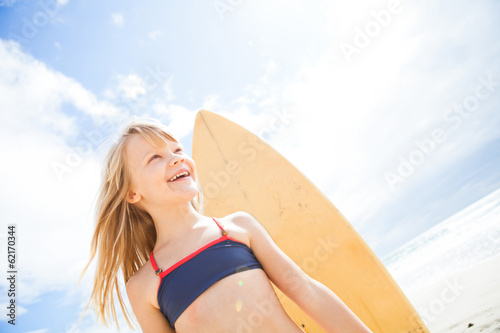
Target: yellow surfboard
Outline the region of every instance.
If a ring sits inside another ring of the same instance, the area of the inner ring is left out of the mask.
[[[242,127],[212,112],[202,110],[197,115],[195,122],[192,151],[205,199],[205,215],[219,217],[241,210],[249,212],[259,220],[279,247],[310,276],[334,291],[373,332],[388,333],[429,332],[411,304],[380,261],[350,224],[320,190],[306,178],[302,173],[264,141]],[[318,333],[324,331],[274,285],[273,286],[282,304],[289,315],[305,332]]]

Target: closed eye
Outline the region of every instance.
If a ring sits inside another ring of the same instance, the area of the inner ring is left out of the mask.
[[[156,157],[162,157],[160,155],[156,154],[154,155],[149,159],[148,163],[154,159]]]
[[[151,162],[151,161],[157,157],[161,157],[161,155],[156,154],[154,155],[149,159],[147,163]],[[179,148],[176,148],[174,152],[176,152],[174,153],[181,152],[182,154],[183,150],[182,147],[177,147]]]

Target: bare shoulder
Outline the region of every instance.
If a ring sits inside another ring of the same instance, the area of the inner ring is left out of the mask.
[[[244,228],[252,227],[253,224],[258,223],[259,223],[255,217],[250,213],[245,211],[237,211],[233,213],[228,215],[221,219],[224,221],[226,221],[236,226]]]
[[[148,269],[149,260],[127,281],[126,286],[127,295],[134,313],[139,323],[141,328],[144,333],[160,332],[174,332],[169,325],[168,321],[157,307],[152,303],[152,292],[154,284],[151,273]],[[153,271],[154,278],[156,276]]]
[[[140,298],[146,300],[151,300],[150,293],[151,288],[150,288],[152,281],[152,276],[150,273],[148,268],[152,269],[149,259],[145,264],[136,271],[129,279],[126,284],[126,290],[130,300],[132,302],[131,298]]]
[[[150,260],[147,260],[130,278],[127,282],[126,286],[129,297],[141,298],[145,301],[149,302],[154,308],[159,309],[157,298],[157,293],[159,284],[161,280],[159,276],[155,274],[155,272]]]
[[[227,215],[220,220],[230,228],[239,228],[246,231],[251,233],[254,228],[261,226],[259,222],[251,213],[241,210],[228,215]]]
[[[250,247],[251,243],[250,231],[248,227],[249,222],[249,218],[248,213],[242,211],[238,211],[227,215],[223,217],[218,218],[218,221],[221,223],[228,234],[229,237],[233,239],[241,242],[245,244]]]
[[[141,274],[141,269],[142,271],[144,266],[137,271],[132,275],[126,283],[126,290],[130,300],[131,296],[135,298],[139,295],[135,295],[137,294],[140,288],[138,287],[143,284],[144,276],[144,274]]]
[[[229,234],[232,230],[237,233],[244,233],[248,240],[247,245],[251,246],[250,245],[252,238],[262,233],[267,233],[265,229],[255,217],[251,213],[244,211],[238,211],[224,217],[221,220],[227,228]]]

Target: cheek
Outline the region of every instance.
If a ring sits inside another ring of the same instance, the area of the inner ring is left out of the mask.
[[[130,174],[128,175],[130,184],[131,187],[140,191],[140,186],[143,182],[142,176],[134,171],[135,170],[131,170]]]
[[[192,171],[192,175],[194,180],[198,180],[197,179],[196,165],[193,159],[189,157],[189,158],[186,159],[187,164],[188,164]]]
[[[161,185],[165,183],[166,183],[165,174],[162,167],[158,165],[151,168],[142,174],[140,179],[141,183],[145,185],[146,186],[154,186]]]

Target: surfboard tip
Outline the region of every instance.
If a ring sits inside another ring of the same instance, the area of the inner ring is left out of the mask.
[[[209,111],[205,109],[202,109],[198,111],[197,116],[198,117],[200,117],[210,115],[214,113],[214,112]]]

